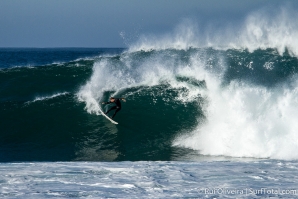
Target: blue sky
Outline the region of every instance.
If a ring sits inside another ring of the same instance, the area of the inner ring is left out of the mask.
[[[298,8],[298,1],[294,0],[285,1],[277,0],[176,0],[63,0],[0,0],[0,47],[127,47],[127,43],[136,41],[140,35],[149,34],[157,35],[171,32],[182,21],[189,18],[199,24],[202,29],[211,24],[218,26],[224,26],[227,24],[237,24],[242,22],[248,14],[259,9],[266,7],[273,10],[277,7],[289,1],[292,7]]]

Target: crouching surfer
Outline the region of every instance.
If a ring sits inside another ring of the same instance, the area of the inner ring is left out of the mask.
[[[118,112],[121,110],[121,100],[125,102],[126,102],[125,98],[118,98],[110,97],[110,100],[107,102],[102,102],[102,104],[108,104],[115,103],[115,106],[113,106],[106,112],[104,113],[107,114],[112,110],[116,109],[112,117],[111,118],[113,119],[117,113]]]

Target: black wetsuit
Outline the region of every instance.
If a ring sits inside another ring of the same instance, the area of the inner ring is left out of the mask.
[[[105,103],[105,104],[109,104],[114,103],[117,105],[112,107],[104,114],[107,114],[112,110],[116,109],[115,113],[113,114],[112,118],[114,118],[117,112],[121,110],[121,103],[119,98],[113,98],[116,100],[113,102],[110,101]]]

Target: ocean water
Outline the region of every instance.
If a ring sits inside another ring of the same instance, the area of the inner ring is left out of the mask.
[[[178,160],[191,154],[234,157],[289,159],[298,159],[298,154],[290,153],[298,148],[296,132],[298,127],[296,123],[298,98],[297,87],[297,57],[291,55],[286,51],[281,55],[274,49],[256,50],[252,52],[237,49],[217,50],[210,48],[191,48],[187,49],[168,49],[131,51],[124,49],[1,49],[2,65],[0,72],[0,97],[1,143],[0,162],[23,161],[149,161],[165,161]],[[114,118],[120,125],[114,125],[101,115],[99,109],[107,110],[110,106],[102,106],[100,102],[107,101],[110,96],[125,97],[127,102],[122,102],[123,108]],[[10,59],[21,61],[10,67]],[[41,54],[41,61],[35,58],[36,54]],[[37,64],[27,66],[33,59]],[[45,58],[47,54],[52,54],[49,58]]]
[[[297,76],[298,72],[297,23],[293,22],[293,13],[282,11],[274,17],[270,18],[255,12],[247,18],[243,25],[237,31],[226,29],[223,35],[211,34],[204,38],[189,22],[181,24],[172,34],[158,37],[142,37],[136,42],[125,49],[89,48],[4,48],[0,49],[0,196],[10,198],[66,198],[70,197],[163,198],[173,197],[218,198],[295,198],[297,194],[297,180],[298,138],[297,133],[298,103]],[[106,110],[110,107],[100,103],[108,100],[110,96],[126,98],[127,102],[122,102],[122,109],[114,119],[120,124],[114,125],[100,114],[100,109]]]

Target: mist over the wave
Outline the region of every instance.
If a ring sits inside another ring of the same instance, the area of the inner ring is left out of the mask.
[[[251,52],[257,49],[263,49],[272,48],[278,50],[279,54],[283,54],[287,50],[294,56],[298,56],[298,25],[296,22],[298,15],[296,11],[292,9],[290,3],[273,9],[272,7],[265,7],[249,14],[242,22],[236,21],[230,21],[218,26],[212,24],[204,25],[195,19],[186,19],[182,20],[172,33],[170,33],[163,35],[157,35],[143,34],[138,41],[130,45],[130,51],[160,49],[187,49],[192,47],[199,48],[211,47],[217,49],[247,49]]]

